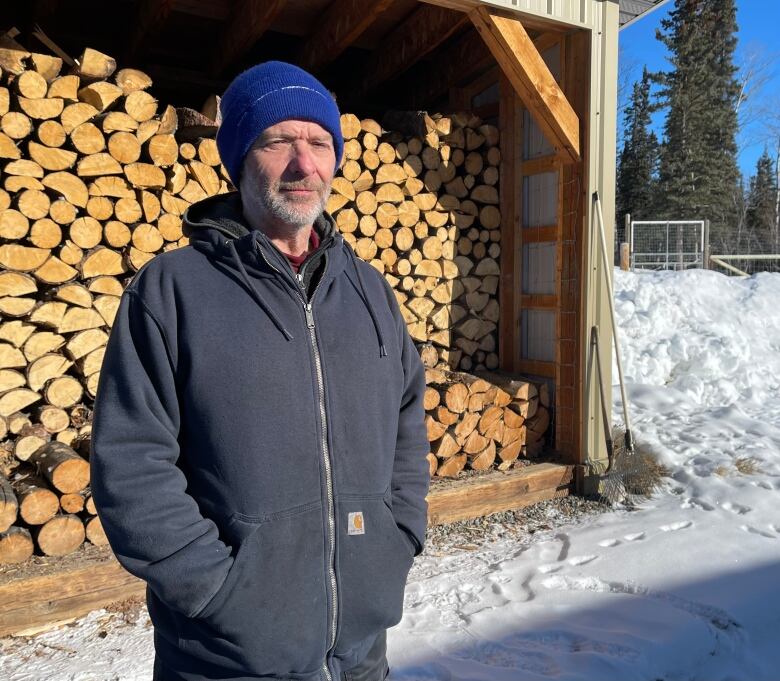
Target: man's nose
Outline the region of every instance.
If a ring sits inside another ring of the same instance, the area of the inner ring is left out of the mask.
[[[302,176],[307,176],[313,174],[316,170],[312,151],[308,143],[301,141],[296,141],[292,146],[292,157],[290,163],[289,169],[294,172]]]

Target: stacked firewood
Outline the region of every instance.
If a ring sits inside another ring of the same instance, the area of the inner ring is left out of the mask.
[[[381,271],[394,289],[413,340],[429,349],[428,365],[463,370],[495,369],[498,365],[497,344],[500,220],[498,189],[500,155],[497,129],[470,115],[432,116],[425,114],[394,113],[383,121],[394,130],[388,133],[374,119],[361,120],[349,113],[341,117],[345,141],[345,162],[335,183],[328,206],[345,238],[354,246],[357,254]]]
[[[210,126],[211,137],[195,138],[181,127],[188,113],[161,106],[147,90],[153,83],[145,73],[132,69],[117,70],[113,58],[88,48],[69,72],[63,74],[60,58],[28,53],[18,47],[0,47],[0,316],[0,440],[5,458],[0,469],[0,563],[26,559],[35,547],[46,555],[60,555],[76,549],[86,538],[97,545],[106,541],[89,495],[89,440],[91,413],[107,338],[123,291],[132,275],[155,254],[185,245],[180,217],[191,203],[229,189]]]
[[[477,375],[436,369],[427,369],[424,401],[428,439],[431,444],[431,451],[428,456],[431,476],[455,477],[465,468],[473,470],[486,470],[495,466],[500,470],[511,468],[519,456],[532,457],[539,453],[544,443],[544,437],[550,423],[549,396],[547,386],[513,378],[497,372],[481,372]]]
[[[29,428],[24,436],[19,438],[16,455],[25,462],[16,468],[11,482],[0,475],[0,564],[22,562],[31,556],[36,545],[44,555],[58,556],[70,553],[83,544],[85,538],[97,545],[105,545],[107,541],[88,488],[89,480],[89,463],[70,446],[56,440],[45,441],[45,437],[35,434],[36,428]]]

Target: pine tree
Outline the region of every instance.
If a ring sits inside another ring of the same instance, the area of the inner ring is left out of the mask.
[[[682,219],[710,219],[710,238],[714,252],[731,250],[740,199],[740,175],[736,161],[737,103],[739,92],[734,61],[737,25],[734,0],[675,0],[675,7],[656,35],[670,50],[673,70],[653,75],[654,80],[661,86],[660,97],[668,109],[660,158],[659,180],[664,217]]]
[[[657,192],[656,181],[659,147],[657,138],[651,128],[650,76],[645,68],[641,80],[634,84],[631,99],[624,113],[624,144],[619,157],[617,170],[616,225],[623,225],[623,216],[629,212],[634,219],[653,219]]]
[[[750,240],[747,245],[749,253],[772,253],[774,246],[774,234],[777,216],[776,215],[777,177],[773,160],[766,149],[758,160],[755,174],[751,179],[747,198],[746,219],[747,234]]]

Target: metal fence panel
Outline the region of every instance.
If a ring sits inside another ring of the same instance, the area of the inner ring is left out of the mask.
[[[670,220],[668,221],[630,221],[630,237],[631,269],[672,270],[682,270],[692,268],[700,268],[704,266],[705,240],[705,221]]]

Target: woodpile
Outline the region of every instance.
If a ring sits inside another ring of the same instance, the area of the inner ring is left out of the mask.
[[[34,552],[57,556],[74,550],[84,542],[107,543],[89,493],[89,440],[92,412],[104,351],[121,294],[134,273],[156,254],[186,245],[180,218],[190,204],[231,188],[214,140],[215,121],[200,112],[160,105],[149,92],[153,81],[141,71],[117,68],[114,59],[88,48],[66,73],[59,58],[29,52],[0,39],[0,563],[23,561]],[[427,404],[431,474],[451,476],[464,469],[508,468],[518,456],[535,455],[550,419],[541,387],[449,371],[490,372],[498,366],[497,344],[500,217],[498,205],[498,130],[472,116],[395,113],[380,123],[348,114],[342,116],[346,156],[327,205],[345,239],[389,280],[429,373]]]
[[[497,343],[500,221],[498,189],[500,155],[497,129],[472,115],[458,114],[447,116],[395,112],[383,120],[392,130],[386,132],[378,122],[348,114],[341,116],[345,142],[345,160],[327,206],[345,239],[353,245],[357,254],[383,273],[393,288],[413,340],[427,346],[427,366],[464,370],[494,369],[498,366]]]
[[[55,556],[64,555],[72,552],[82,545],[87,536],[93,544],[104,546],[107,542],[89,492],[89,462],[68,444],[52,439],[25,455],[24,463],[19,463],[8,477],[0,477],[0,564],[22,562],[31,556],[36,546],[43,555]],[[79,447],[88,446],[88,440],[82,438]],[[17,442],[22,441],[36,435],[23,435]],[[30,423],[21,432],[31,430]]]
[[[536,384],[494,372],[480,373],[476,375],[437,369],[427,369],[424,403],[428,436],[431,448],[428,458],[431,476],[454,477],[465,469],[480,471],[495,467],[501,470],[509,470],[519,457],[533,457],[540,452],[544,444],[544,437],[550,422],[549,395],[546,383]]]
[[[63,73],[60,58],[30,53],[4,39],[0,48],[0,350],[0,440],[5,458],[0,469],[0,563],[24,560],[36,549],[50,556],[74,551],[86,538],[94,544],[107,543],[89,495],[89,430],[104,350],[122,292],[133,274],[155,254],[188,244],[181,231],[181,216],[190,204],[230,188],[213,137],[194,138],[181,126],[176,108],[161,106],[149,92],[152,80],[140,70],[116,68],[115,59],[88,48],[69,72]]]

